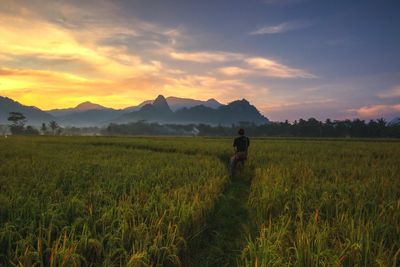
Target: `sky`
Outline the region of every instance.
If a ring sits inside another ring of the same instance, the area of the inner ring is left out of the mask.
[[[388,120],[400,115],[400,13],[400,1],[394,0],[226,0],[191,1],[185,0],[0,0],[0,95],[9,97],[26,105],[32,105],[45,109],[73,107],[84,101],[91,101],[108,107],[121,108],[135,105],[159,95],[195,98],[203,100],[214,98],[223,103],[244,98],[250,101],[270,120],[279,121],[313,117],[321,120],[355,118],[369,119],[384,118]]]

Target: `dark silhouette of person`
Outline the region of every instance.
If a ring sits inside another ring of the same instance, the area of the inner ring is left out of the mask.
[[[243,128],[240,128],[238,131],[239,136],[234,139],[233,146],[235,151],[235,155],[231,158],[230,163],[230,175],[233,177],[236,166],[239,162],[244,162],[247,158],[248,147],[250,146],[250,140],[246,135],[245,137],[245,132]]]

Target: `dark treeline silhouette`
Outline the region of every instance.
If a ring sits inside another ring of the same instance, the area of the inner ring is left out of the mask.
[[[358,119],[352,120],[333,121],[328,118],[324,123],[313,118],[307,120],[301,119],[293,123],[285,122],[276,122],[258,127],[250,127],[248,130],[249,134],[253,131],[253,135],[282,136],[307,137],[354,137],[377,138],[389,137],[394,138],[400,138],[400,126],[388,125],[384,119],[366,121]]]
[[[10,112],[9,115],[8,120],[12,123],[9,127],[11,133],[15,135],[38,135],[39,131],[35,128],[34,127],[29,125],[25,127],[26,118],[22,113],[18,112]]]
[[[125,124],[117,124],[113,123],[104,128],[94,127],[67,127],[63,128],[58,125],[56,121],[51,121],[47,124],[43,123],[39,130],[32,126],[25,126],[25,117],[22,113],[16,112],[11,112],[8,119],[12,124],[8,126],[11,134],[22,135],[97,135],[170,135],[209,136],[231,136],[235,135],[238,127],[242,127],[246,129],[246,133],[250,136],[261,137],[333,137],[341,138],[346,137],[369,138],[400,138],[400,124],[393,125],[389,124],[383,119],[366,121],[358,119],[350,120],[333,120],[328,119],[323,122],[310,117],[308,120],[301,119],[292,123],[287,121],[283,122],[270,122],[262,125],[246,122],[242,122],[228,126],[224,125],[192,124],[162,124],[153,122],[141,121]],[[6,131],[2,127],[2,132]]]
[[[33,126],[29,125],[25,126],[26,122],[26,118],[24,114],[20,112],[10,112],[8,117],[8,121],[12,122],[11,123],[8,127],[12,135],[38,135],[42,134],[45,135],[49,134],[56,135],[60,135],[61,133],[62,128],[59,126],[57,122],[53,120],[49,122],[49,124],[42,123],[42,125],[40,129],[40,131],[36,128]],[[2,132],[7,132],[3,129],[2,127]]]
[[[230,136],[235,135],[238,127],[245,127],[247,135],[254,136],[299,137],[350,137],[373,138],[400,138],[400,125],[388,125],[384,119],[366,121],[358,119],[352,120],[333,121],[328,118],[324,123],[313,118],[307,120],[301,119],[292,123],[286,122],[272,122],[262,125],[258,125],[250,123],[242,122],[236,125],[226,126],[220,125],[214,126],[203,124],[178,125],[172,124],[168,124],[148,123],[144,121],[126,124],[111,124],[101,132],[107,135],[188,135],[211,136]]]

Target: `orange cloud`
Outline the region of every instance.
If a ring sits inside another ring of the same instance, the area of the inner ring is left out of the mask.
[[[222,62],[241,59],[243,56],[239,54],[234,53],[222,52],[191,52],[193,53],[185,52],[178,52],[174,51],[169,53],[170,57],[177,60],[188,61],[196,62],[201,63],[218,62]]]
[[[21,58],[34,58],[39,62],[37,67],[42,68],[49,68],[44,64],[48,60],[53,60],[74,61],[78,63],[85,62],[97,71],[97,75],[113,78],[124,77],[131,75],[137,75],[155,71],[153,64],[143,63],[141,58],[128,52],[124,47],[101,46],[96,44],[100,37],[94,33],[86,35],[86,43],[76,39],[81,35],[80,30],[74,30],[73,33],[58,26],[42,20],[30,17],[26,18],[20,18],[4,15],[0,20],[0,36],[2,36],[0,43],[0,49],[2,55],[10,57],[14,59]],[[40,60],[44,60],[44,63],[40,66]],[[82,73],[82,75],[89,74],[93,75],[93,73]],[[18,64],[24,64],[24,61]],[[83,69],[76,69],[80,71]]]
[[[230,66],[228,67],[223,67],[218,69],[219,72],[227,76],[232,76],[243,75],[251,73],[251,71],[247,69],[245,69],[238,67],[234,66]]]
[[[356,115],[361,117],[364,118],[375,118],[384,117],[390,115],[398,114],[400,111],[400,104],[391,105],[377,104],[379,105],[366,106],[356,109],[351,109],[348,111],[356,114]]]
[[[67,107],[72,104],[75,105],[85,100],[97,101],[102,104],[120,108],[132,105],[150,97],[154,97],[154,92],[164,84],[164,79],[149,76],[135,77],[128,79],[111,80],[103,79],[89,79],[69,74],[50,71],[23,69],[0,68],[0,95],[5,95],[26,104],[33,105],[46,109],[58,107]]]
[[[107,106],[118,108],[134,105],[144,100],[153,98],[158,94],[171,95],[204,99],[214,97],[226,102],[239,97],[251,97],[258,98],[261,89],[234,76],[250,74],[286,78],[310,78],[312,74],[260,57],[250,57],[244,54],[219,51],[186,52],[178,50],[176,44],[191,37],[182,33],[183,27],[169,28],[135,19],[120,16],[115,2],[98,0],[95,5],[80,2],[79,6],[73,6],[74,1],[49,1],[42,5],[38,5],[38,1],[24,1],[2,0],[0,7],[0,93],[28,105],[34,105],[44,109],[68,107],[89,100]],[[194,66],[199,63],[215,63],[219,64],[229,62],[229,66],[221,68],[213,74],[212,69],[193,70],[189,67],[182,70],[179,65],[170,69],[171,60],[173,65],[185,60]],[[151,46],[136,50],[136,42],[126,43],[126,39],[137,40]]]
[[[249,58],[245,60],[249,66],[250,65],[253,68],[261,71],[263,75],[272,77],[285,78],[316,78],[316,76],[307,72],[303,70],[290,67],[269,59],[260,57],[252,57],[254,58]]]
[[[134,31],[122,26],[112,25],[88,27],[94,31],[89,31],[87,27],[69,29],[40,17],[30,9],[22,8],[18,11],[21,16],[15,16],[1,10],[4,6],[0,5],[0,59],[4,62],[0,70],[0,95],[5,95],[26,104],[35,105],[41,108],[67,107],[87,100],[96,101],[114,107],[123,107],[133,105],[145,99],[152,97],[162,84],[163,77],[160,73],[164,67],[162,62],[152,59],[145,63],[142,58],[128,51],[126,47],[120,46],[98,45],[99,40],[116,33],[130,34],[135,35]],[[156,28],[149,24],[140,26],[156,31],[166,30]],[[165,34],[177,37],[177,32],[168,32]],[[67,8],[65,12],[76,12]],[[17,2],[9,2],[10,7]]]

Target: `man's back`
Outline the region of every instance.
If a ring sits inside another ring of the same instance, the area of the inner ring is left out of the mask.
[[[244,136],[240,136],[234,139],[234,143],[233,146],[236,147],[236,151],[239,152],[243,152],[247,151],[249,144],[250,146],[250,142],[249,138],[243,135]]]

